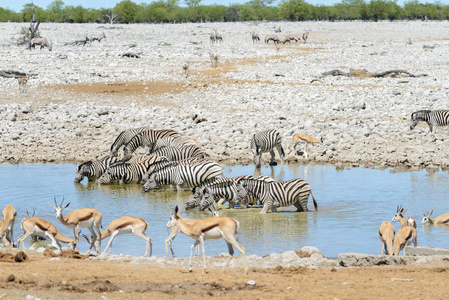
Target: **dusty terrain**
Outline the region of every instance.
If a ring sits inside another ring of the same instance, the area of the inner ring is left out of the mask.
[[[339,268],[313,269],[302,267],[259,269],[250,268],[249,274],[245,276],[240,268],[232,268],[223,273],[219,268],[209,268],[206,274],[202,274],[200,269],[195,269],[190,274],[186,268],[137,264],[125,261],[117,262],[102,260],[80,259],[64,257],[52,257],[39,254],[31,254],[28,260],[20,263],[14,262],[3,253],[0,263],[0,299],[77,299],[81,297],[85,299],[148,299],[157,297],[157,299],[205,299],[213,296],[237,299],[266,299],[273,296],[279,299],[386,299],[406,297],[412,299],[445,299],[447,292],[447,274],[449,267],[447,263],[430,264],[424,267],[397,267]]]

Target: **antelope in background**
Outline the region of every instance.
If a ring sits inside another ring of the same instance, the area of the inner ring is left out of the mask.
[[[183,64],[183,65],[182,67],[186,78],[188,77],[189,69],[189,65],[190,65],[188,61],[187,63]]]
[[[431,214],[432,216],[433,210],[429,214],[428,210],[427,210],[422,221],[422,225],[425,225],[426,223],[433,224],[442,224],[449,225],[449,213],[447,213],[443,215],[438,216],[434,219],[430,219]]]
[[[203,274],[205,274],[206,268],[206,263],[204,247],[204,239],[218,239],[223,237],[225,239],[228,246],[230,256],[223,269],[224,272],[233,257],[234,251],[232,246],[234,246],[241,252],[243,259],[245,274],[248,275],[248,269],[246,261],[245,250],[237,241],[235,236],[236,236],[239,226],[239,222],[233,218],[227,217],[213,217],[205,219],[189,219],[181,218],[180,214],[178,214],[178,206],[176,206],[174,212],[171,216],[167,226],[171,227],[174,226],[179,226],[180,232],[196,240],[193,246],[192,244],[189,265],[189,271],[192,271],[192,259],[194,247],[200,244],[203,255]]]
[[[389,255],[393,255],[393,243],[395,236],[395,230],[393,226],[390,222],[386,221],[384,221],[381,225],[378,233],[380,239],[382,243],[382,248],[381,255],[385,255],[385,254]]]
[[[308,158],[307,149],[307,147],[309,143],[313,145],[319,143],[324,144],[324,139],[322,136],[319,140],[309,135],[303,134],[294,134],[293,137],[293,142],[290,144],[289,149],[291,153],[291,147],[293,143],[293,149],[295,152],[296,155],[296,147],[299,143],[303,143],[303,141],[306,145],[305,147],[304,154],[306,159]],[[324,154],[326,151],[323,152],[323,153]]]
[[[396,235],[394,241],[394,251],[393,255],[398,256],[400,251],[403,249],[404,250],[403,255],[406,255],[406,247],[412,243],[416,246],[417,246],[417,232],[415,228],[411,226],[405,226],[400,229]]]
[[[97,239],[99,239],[99,244],[98,253],[101,253],[101,233],[100,228],[102,219],[102,215],[97,209],[91,208],[83,208],[74,210],[65,216],[63,216],[62,211],[71,204],[69,203],[62,207],[64,198],[59,206],[56,202],[56,199],[54,199],[56,205],[48,204],[53,207],[56,213],[56,218],[64,225],[68,227],[73,229],[76,242],[76,249],[79,253],[79,240],[78,231],[79,227],[84,228],[88,228],[90,232],[93,237],[93,241],[87,253],[85,254],[89,254]],[[93,230],[95,226],[97,233]]]
[[[27,91],[27,83],[29,79],[29,75],[26,75],[26,77],[22,77],[18,79],[19,89],[20,92],[22,93],[26,93]]]
[[[258,34],[253,31],[252,30],[251,35],[253,44],[260,41],[260,38]]]
[[[9,246],[14,246],[13,230],[14,226],[15,218],[17,214],[17,212],[11,204],[9,204],[3,209],[2,214],[3,220],[0,224],[0,239],[4,240],[3,241],[3,244],[5,244],[5,240],[9,242]]]
[[[409,226],[416,228],[416,224],[415,220],[411,217],[407,217],[404,221],[404,214],[409,210],[403,210],[405,209],[401,207],[403,206],[398,205],[397,207],[397,211],[393,218],[392,217],[392,222],[394,222],[399,221],[402,227]]]
[[[216,54],[209,53],[210,58],[212,63],[212,67],[216,68],[218,64],[218,55]]]

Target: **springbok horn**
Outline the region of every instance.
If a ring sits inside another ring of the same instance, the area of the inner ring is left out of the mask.
[[[56,208],[58,205],[56,200],[56,196],[54,196],[54,200]]]

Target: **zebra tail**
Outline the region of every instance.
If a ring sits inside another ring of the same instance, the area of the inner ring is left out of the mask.
[[[311,189],[311,194],[313,201],[314,206],[316,213],[318,210],[318,205],[313,194],[312,190]]]
[[[285,152],[281,144],[280,148],[281,152],[281,156],[284,157],[285,157]]]

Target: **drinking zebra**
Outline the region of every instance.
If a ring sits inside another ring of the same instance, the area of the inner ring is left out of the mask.
[[[163,147],[157,150],[152,152],[151,154],[165,157],[170,161],[179,161],[194,157],[203,158],[205,157],[205,153],[201,148],[196,145],[191,145],[179,148],[173,147]]]
[[[261,176],[251,179],[242,181],[237,187],[238,189],[239,198],[245,197],[248,192],[259,198],[263,204],[263,208],[261,213],[266,213],[273,205],[286,206],[294,205],[299,213],[301,211],[308,212],[307,202],[310,194],[312,197],[314,206],[316,211],[317,211],[318,206],[309,184],[305,181],[301,179],[294,179],[282,182],[269,181],[268,179],[260,180]]]
[[[150,130],[151,129],[148,126],[142,127],[137,128],[127,129],[121,132],[117,137],[113,143],[110,149],[110,155],[117,156],[120,148],[128,143],[136,134],[146,130]]]
[[[166,168],[153,173],[145,183],[142,188],[143,193],[154,189],[158,186],[172,184],[177,186],[179,192],[185,184],[185,186],[194,187],[200,185],[204,182],[213,178],[223,175],[223,168],[215,162],[205,162],[200,164],[190,165],[178,165],[174,167]]]
[[[75,178],[75,183],[80,183],[86,176],[88,179],[88,181],[94,181],[98,179],[110,165],[116,162],[117,158],[113,156],[108,155],[96,161],[88,161],[83,163],[78,166]]]
[[[106,184],[111,182],[111,180],[121,180],[127,184],[140,182],[143,176],[146,172],[149,166],[152,164],[166,159],[162,157],[156,156],[151,156],[145,160],[140,162],[132,163],[120,161],[115,163],[111,165],[106,169],[104,174],[98,179],[98,184]]]
[[[266,130],[257,133],[253,135],[250,142],[250,146],[254,156],[254,162],[258,168],[261,166],[261,159],[262,153],[270,152],[271,158],[269,165],[276,165],[276,162],[274,162],[275,155],[274,148],[276,148],[278,152],[281,159],[281,164],[283,164],[283,160],[285,156],[284,150],[282,146],[280,133],[276,130]]]
[[[124,147],[124,155],[123,160],[125,161],[129,160],[136,149],[141,146],[147,147],[150,149],[152,149],[154,143],[159,139],[170,136],[171,137],[179,137],[180,133],[176,131],[169,129],[157,130],[153,130],[145,130],[136,134]]]
[[[186,209],[190,209],[198,207],[201,212],[213,204],[215,200],[223,199],[229,203],[229,208],[233,208],[235,203],[237,199],[237,187],[235,182],[232,178],[220,177],[206,182],[192,190],[193,194],[189,198],[186,204]]]
[[[410,129],[413,130],[417,124],[421,121],[427,122],[431,133],[436,133],[437,127],[440,126],[445,126],[449,125],[449,110],[421,110],[415,112],[411,114],[411,122]]]

